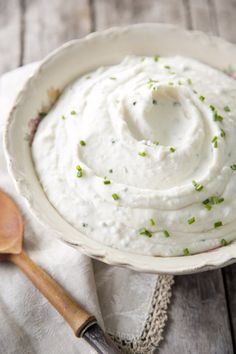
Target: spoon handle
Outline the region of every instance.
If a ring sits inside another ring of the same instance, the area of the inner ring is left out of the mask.
[[[83,331],[83,329],[92,323],[96,323],[95,317],[91,315],[79,306],[65,290],[58,284],[44,271],[29,258],[25,252],[18,254],[12,254],[8,255],[8,259],[20,268],[36,287],[48,300],[63,317],[67,322],[73,330],[76,336],[79,337]]]

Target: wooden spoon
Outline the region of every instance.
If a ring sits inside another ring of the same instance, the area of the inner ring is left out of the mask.
[[[63,317],[73,330],[77,337],[83,337],[98,353],[105,354],[116,354],[121,353],[110,339],[97,324],[95,317],[91,315],[79,306],[71,296],[44,271],[31,260],[22,249],[23,235],[24,230],[22,217],[18,208],[11,198],[0,190],[0,260],[5,260],[10,261],[20,268],[36,287],[48,300]]]

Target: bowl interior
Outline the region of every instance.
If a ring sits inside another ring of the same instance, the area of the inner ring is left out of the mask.
[[[34,169],[29,143],[25,138],[29,130],[28,125],[31,119],[35,117],[42,108],[50,104],[47,91],[51,88],[63,90],[65,86],[82,74],[101,66],[119,63],[127,55],[133,54],[146,56],[159,55],[163,56],[180,55],[192,57],[222,70],[233,66],[236,61],[236,46],[217,38],[209,37],[202,33],[185,31],[168,25],[148,24],[143,24],[119,28],[114,28],[103,32],[91,34],[83,39],[67,43],[47,57],[41,64],[39,68],[27,82],[17,99],[6,124],[5,133],[5,148],[9,169],[18,190],[26,200],[33,214],[47,227],[55,231],[55,235],[79,248],[83,252],[92,257],[97,258],[107,263],[130,267],[140,271],[177,274],[190,273],[217,267],[234,262],[236,255],[236,244],[232,243],[231,245],[201,254],[184,257],[161,257],[145,256],[123,252],[100,244],[80,233],[62,218],[48,200],[40,184]]]

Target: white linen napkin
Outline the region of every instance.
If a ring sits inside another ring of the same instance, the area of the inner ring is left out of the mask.
[[[163,276],[144,274],[121,268],[107,265],[97,261],[93,261],[73,248],[63,243],[44,230],[27,209],[22,198],[18,195],[8,174],[3,150],[1,145],[0,154],[0,188],[9,193],[15,200],[21,208],[25,221],[25,240],[24,245],[28,254],[35,261],[53,277],[86,309],[95,316],[100,324],[127,352],[140,353],[149,353],[160,342],[167,317],[167,309],[171,294],[172,276]],[[12,353],[27,354],[55,354],[96,353],[86,342],[81,339],[75,338],[69,327],[55,310],[14,265],[2,262],[0,266],[0,353],[8,354]],[[0,145],[2,141],[2,131],[8,114],[17,94],[28,77],[34,71],[38,64],[34,63],[6,74],[0,78]]]

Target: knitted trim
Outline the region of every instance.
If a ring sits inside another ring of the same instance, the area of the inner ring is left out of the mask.
[[[121,338],[117,336],[111,335],[113,339],[124,352],[128,354],[147,354],[152,353],[156,349],[163,337],[162,335],[168,318],[167,312],[171,297],[172,293],[171,288],[174,283],[174,278],[170,275],[160,275],[157,280],[156,286],[154,292],[149,313],[148,313],[144,328],[140,337],[137,337],[131,340]]]

